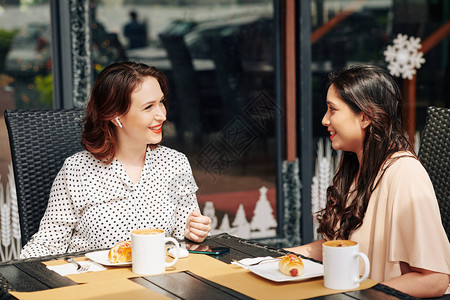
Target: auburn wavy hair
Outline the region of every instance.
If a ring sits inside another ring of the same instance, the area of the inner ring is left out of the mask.
[[[396,81],[386,70],[380,67],[364,65],[365,66],[353,66],[343,70],[329,75],[329,86],[333,85],[341,99],[356,113],[364,112],[372,123],[366,128],[366,132],[363,142],[363,155],[360,167],[356,154],[352,152],[343,152],[339,165],[331,186],[327,190],[327,201],[325,209],[318,213],[319,226],[318,232],[323,234],[327,239],[348,239],[353,231],[361,226],[366,212],[369,200],[378,183],[377,176],[383,166],[380,180],[386,169],[396,160],[389,159],[389,163],[385,164],[394,152],[405,150],[414,153],[412,148],[402,129],[402,118],[401,93]],[[359,170],[360,173],[353,189],[351,189]],[[347,201],[350,194],[353,200],[347,207]]]
[[[109,164],[114,158],[117,139],[117,128],[111,121],[117,116],[125,115],[128,112],[131,105],[131,96],[134,90],[140,87],[143,81],[147,77],[154,77],[159,83],[165,98],[167,98],[168,92],[168,85],[166,76],[159,70],[142,63],[127,61],[109,65],[100,73],[95,83],[86,108],[85,118],[83,119],[84,129],[82,133],[81,142],[82,146],[105,164]],[[158,145],[148,145],[154,147]]]

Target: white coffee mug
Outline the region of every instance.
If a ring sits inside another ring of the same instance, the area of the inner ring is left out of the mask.
[[[357,242],[346,240],[334,240],[325,242],[322,245],[324,272],[324,286],[331,289],[336,289],[340,290],[358,288],[361,282],[367,279],[370,271],[370,264],[367,255],[359,251],[359,246]],[[359,258],[361,257],[364,263],[364,275],[359,279]]]
[[[178,241],[170,237],[165,237],[164,230],[160,229],[137,229],[132,231],[131,230],[132,262],[132,271],[137,274],[142,275],[151,275],[163,273],[167,267],[173,266],[178,260],[180,247]],[[169,242],[173,243],[176,249],[174,259],[171,263],[166,262],[166,249],[165,245]]]

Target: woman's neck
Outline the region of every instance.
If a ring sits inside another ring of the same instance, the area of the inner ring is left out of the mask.
[[[127,163],[140,164],[145,162],[145,158],[147,147],[147,145],[135,145],[126,143],[119,143],[116,149],[116,158]]]
[[[131,181],[135,183],[139,181],[140,176],[145,163],[146,152],[147,146],[143,147],[142,146],[128,145],[119,144],[116,150],[116,154],[115,156],[127,173],[131,180]]]

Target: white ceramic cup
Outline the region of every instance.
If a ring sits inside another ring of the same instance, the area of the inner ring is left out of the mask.
[[[335,240],[322,243],[324,273],[324,286],[328,288],[341,290],[346,289],[353,289],[358,287],[362,281],[366,280],[370,271],[370,264],[367,255],[359,251],[359,246],[357,242],[346,240]],[[359,264],[360,256],[364,263],[364,275],[359,279]]]
[[[153,275],[163,273],[167,267],[173,266],[178,260],[180,247],[178,241],[170,237],[165,237],[164,230],[160,229],[137,229],[132,231],[131,230],[132,260],[132,270],[135,274],[144,275]],[[166,249],[165,244],[171,242],[176,248],[174,260],[170,263],[166,262]]]

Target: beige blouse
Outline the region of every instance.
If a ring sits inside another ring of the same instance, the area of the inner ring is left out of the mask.
[[[369,278],[380,282],[388,280],[401,275],[399,262],[403,261],[414,267],[450,274],[450,245],[442,224],[439,208],[432,184],[426,171],[419,161],[412,157],[400,157],[388,168],[371,196],[362,225],[349,238],[359,243],[361,251],[367,254],[371,264]],[[393,156],[407,155],[406,151]]]

